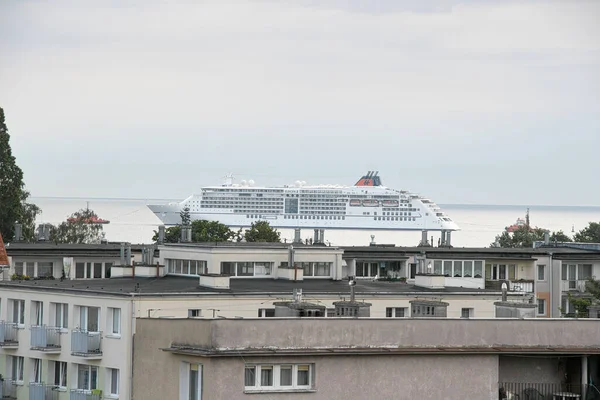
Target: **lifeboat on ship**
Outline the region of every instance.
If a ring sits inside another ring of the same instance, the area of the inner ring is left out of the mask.
[[[371,199],[367,199],[369,200],[364,200],[362,201],[362,205],[366,207],[375,207],[379,206],[379,201],[377,200]]]
[[[351,207],[352,205],[353,207],[357,206],[361,206],[362,204],[361,200],[357,199],[351,199],[349,203]]]
[[[398,207],[399,203],[397,200],[384,200],[383,202],[383,206],[390,207]]]

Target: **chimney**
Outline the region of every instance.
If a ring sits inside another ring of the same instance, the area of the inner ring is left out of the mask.
[[[23,239],[22,236],[22,226],[20,223],[16,223],[14,227],[14,241],[17,242],[21,241]]]
[[[319,229],[314,229],[314,236],[313,243],[316,244],[320,242],[319,237]]]
[[[120,245],[120,264],[122,265],[126,265],[125,262],[125,244],[123,241]]]
[[[545,245],[549,245],[550,241],[550,233],[549,231],[545,231],[544,234],[544,243]]]
[[[158,244],[164,244],[165,236],[165,226],[163,225],[161,225],[157,228],[159,228],[158,233]]]
[[[295,228],[294,233],[294,243],[301,243],[301,232],[300,228]]]
[[[502,302],[507,302],[507,286],[506,282],[503,282],[501,287],[502,293]]]
[[[324,229],[320,229],[319,234],[319,242],[321,243],[325,243],[324,238]]]

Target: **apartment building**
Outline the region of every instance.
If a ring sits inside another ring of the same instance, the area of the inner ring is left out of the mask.
[[[67,285],[53,290],[47,290],[37,287],[36,283],[49,281],[30,281],[31,285],[14,284],[0,288],[0,373],[3,379],[2,386],[4,398],[42,400],[77,400],[130,399],[130,380],[133,325],[132,320],[132,301],[125,296],[114,296],[98,291],[92,295],[81,289],[66,290]]]
[[[135,399],[211,400],[216,399],[358,399],[526,399],[575,398],[592,400],[600,398],[597,385],[599,379],[600,349],[597,345],[600,329],[597,320],[539,319],[520,320],[456,319],[294,318],[289,319],[198,320],[157,318],[138,320],[134,352],[133,386]]]

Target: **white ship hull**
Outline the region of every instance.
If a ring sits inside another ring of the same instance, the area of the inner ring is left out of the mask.
[[[439,231],[455,231],[460,229],[457,224],[441,211],[432,201],[410,193],[387,188],[380,185],[373,186],[365,185],[363,181],[372,182],[373,175],[366,175],[354,186],[289,186],[276,188],[229,184],[203,188],[202,194],[191,196],[179,203],[147,206],[166,225],[176,225],[181,223],[181,212],[187,207],[192,221],[201,219],[219,222],[230,227],[248,227],[254,222],[266,219],[272,227],[284,229],[290,228],[384,230],[414,231],[418,230]]]

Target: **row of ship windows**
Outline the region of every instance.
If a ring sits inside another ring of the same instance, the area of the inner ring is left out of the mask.
[[[414,217],[385,217],[381,216],[381,217],[376,216],[375,215],[374,220],[381,221],[416,221],[416,218]]]
[[[413,214],[410,212],[406,213],[408,212],[401,213],[403,212],[397,213],[388,213],[384,212],[382,215],[392,216],[394,215],[399,216],[397,215],[404,216],[410,216]],[[369,216],[372,213],[368,212],[363,212],[363,215]],[[377,216],[377,212],[374,212],[373,215],[376,216]]]
[[[324,220],[345,220],[345,216],[341,215],[284,215],[284,219],[310,219],[315,220],[313,219]],[[246,218],[256,219],[257,218],[261,218],[261,216],[259,215],[246,215]]]

